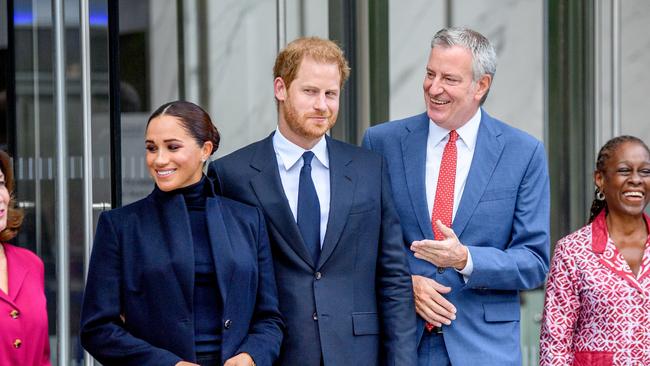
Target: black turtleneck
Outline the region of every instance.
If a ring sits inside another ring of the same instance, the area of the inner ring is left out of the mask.
[[[195,265],[195,274],[193,303],[195,336],[195,352],[200,353],[220,353],[221,339],[222,300],[220,294],[217,281],[215,264],[209,238],[205,207],[206,207],[206,198],[215,195],[207,179],[204,175],[199,182],[175,191],[183,195],[188,212],[192,236]]]

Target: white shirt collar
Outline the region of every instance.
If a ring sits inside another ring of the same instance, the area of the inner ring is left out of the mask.
[[[481,118],[481,108],[478,108],[477,111],[469,121],[455,131],[459,134],[459,138],[472,153],[475,147]],[[429,134],[428,138],[435,146],[445,140],[450,131],[439,126],[429,118]]]
[[[290,141],[280,132],[279,128],[277,128],[273,137],[273,143],[276,153],[287,171],[290,169],[301,159],[303,154],[306,150]],[[319,141],[310,151],[312,151],[317,159],[325,168],[329,168],[329,158],[327,150],[326,138],[322,137]]]

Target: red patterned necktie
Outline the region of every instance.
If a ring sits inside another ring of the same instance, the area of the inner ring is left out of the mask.
[[[431,222],[435,240],[441,240],[445,238],[435,223],[439,219],[446,227],[451,227],[452,223],[452,218],[454,199],[454,194],[457,159],[457,151],[456,142],[458,135],[456,131],[452,130],[449,134],[449,138],[444,150],[441,161],[438,177],[434,205],[431,217]],[[433,324],[427,322],[425,326],[429,333],[434,328]]]

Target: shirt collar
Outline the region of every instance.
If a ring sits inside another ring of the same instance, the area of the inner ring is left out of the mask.
[[[277,128],[273,137],[273,145],[276,153],[279,159],[286,170],[290,169],[301,159],[303,154],[306,150],[290,141],[280,132],[279,128]],[[325,168],[329,168],[329,158],[327,148],[326,138],[322,137],[319,141],[311,150],[314,154],[316,158]]]
[[[596,217],[591,224],[592,234],[592,251],[601,255],[605,250],[609,240],[609,235],[607,227],[606,218],[606,210],[604,207]],[[647,228],[649,232],[650,232],[650,217],[643,212],[643,217]],[[650,241],[650,235],[649,233],[646,243]]]
[[[475,147],[482,114],[481,108],[478,108],[477,111],[469,121],[455,131],[459,134],[459,138],[472,153]],[[436,145],[445,140],[450,131],[439,126],[429,118],[429,134],[428,139]]]

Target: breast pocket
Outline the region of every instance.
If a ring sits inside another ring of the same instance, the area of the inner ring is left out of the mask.
[[[511,199],[515,198],[517,192],[517,188],[500,188],[498,189],[486,190],[480,200],[480,202],[496,201],[501,200]]]

